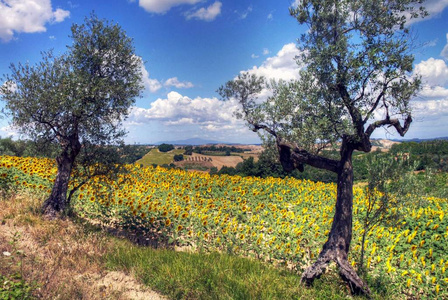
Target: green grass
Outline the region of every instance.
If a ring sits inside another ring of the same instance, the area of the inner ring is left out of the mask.
[[[285,269],[276,268],[252,259],[217,253],[199,253],[177,252],[170,250],[159,250],[134,246],[123,240],[113,253],[108,254],[106,258],[108,267],[117,270],[124,270],[134,275],[151,288],[167,296],[171,299],[347,299],[349,293],[348,289],[336,273],[332,274],[327,274],[321,279],[316,281],[313,287],[307,288],[300,283],[300,275]]]
[[[174,155],[182,154],[184,153],[184,149],[175,149],[171,151],[165,153],[157,151],[159,150],[155,148],[150,150],[144,157],[139,160],[136,161],[137,164],[141,164],[145,166],[149,166],[153,164],[161,165],[165,164],[169,164],[173,162],[174,158]]]

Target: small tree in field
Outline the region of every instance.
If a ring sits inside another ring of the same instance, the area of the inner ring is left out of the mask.
[[[353,292],[371,293],[368,287],[347,261],[352,235],[353,175],[352,155],[354,151],[370,152],[372,147],[370,137],[375,130],[382,127],[393,128],[402,136],[407,132],[412,121],[409,102],[421,86],[419,77],[411,77],[413,66],[413,57],[410,53],[409,32],[405,25],[408,19],[426,15],[425,9],[417,7],[421,1],[403,0],[390,1],[386,0],[303,0],[290,11],[300,24],[308,24],[308,31],[300,38],[298,63],[301,67],[299,80],[287,83],[282,81],[266,83],[264,79],[247,73],[239,75],[237,79],[228,82],[218,90],[223,99],[237,98],[243,107],[239,115],[244,118],[252,130],[265,133],[277,146],[280,161],[284,169],[290,171],[297,168],[303,172],[304,164],[337,173],[337,196],[333,221],[328,237],[316,262],[303,272],[302,281],[309,284],[323,273],[332,260],[337,264],[341,277],[349,283]],[[339,151],[339,158],[325,156],[324,150],[330,147]],[[258,98],[261,91],[269,87],[273,94],[264,101]]]
[[[107,146],[118,144],[125,133],[120,125],[129,112],[130,107],[142,90],[141,77],[141,59],[135,55],[132,41],[118,25],[113,25],[106,21],[98,19],[94,14],[81,25],[75,24],[71,27],[73,43],[65,54],[56,57],[52,52],[43,53],[42,61],[33,66],[27,64],[11,65],[12,75],[6,75],[6,82],[2,87],[0,95],[5,103],[5,112],[10,115],[13,125],[32,139],[58,145],[59,150],[56,160],[58,170],[52,191],[42,208],[42,212],[53,217],[64,211],[69,205],[67,196],[68,186],[73,168],[78,161],[96,159],[100,153],[106,153]],[[99,163],[96,167],[101,168]]]

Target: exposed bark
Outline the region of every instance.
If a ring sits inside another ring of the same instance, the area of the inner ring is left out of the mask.
[[[81,146],[76,133],[69,141],[65,147],[63,147],[63,151],[56,159],[58,171],[55,180],[51,193],[48,199],[45,200],[42,206],[41,210],[43,214],[50,218],[56,218],[68,208],[69,204],[67,196],[68,186],[72,169],[76,158],[80,151]]]
[[[58,170],[54,184],[51,193],[49,197],[43,204],[42,209],[42,213],[46,215],[51,218],[55,218],[60,213],[64,211],[67,207],[67,195],[68,185],[73,164],[68,154],[64,153],[56,159],[57,163]]]
[[[353,197],[353,174],[352,155],[354,148],[350,143],[344,141],[341,150],[341,158],[338,169],[337,196],[335,211],[331,230],[327,241],[324,245],[320,254],[316,262],[305,270],[302,276],[301,280],[308,285],[311,285],[315,279],[320,277],[331,261],[336,262],[341,276],[349,285],[353,293],[371,294],[367,285],[357,274],[348,261],[348,254],[352,237],[352,219]]]

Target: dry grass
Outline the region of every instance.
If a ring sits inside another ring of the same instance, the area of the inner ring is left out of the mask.
[[[51,299],[161,299],[159,295],[147,289],[132,277],[120,272],[111,272],[106,270],[102,256],[114,250],[114,239],[105,233],[85,224],[78,224],[69,219],[46,220],[38,213],[43,198],[28,193],[0,200],[0,272],[5,275],[20,272],[25,280],[35,287],[33,294],[36,298]],[[4,256],[2,252],[10,252],[12,256]]]

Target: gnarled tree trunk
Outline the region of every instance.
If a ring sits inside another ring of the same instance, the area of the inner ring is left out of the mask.
[[[56,158],[58,170],[54,184],[51,193],[49,197],[43,204],[42,209],[42,213],[50,217],[55,217],[66,209],[68,205],[67,200],[67,196],[68,186],[73,165],[74,162],[67,153],[63,153],[63,154]]]
[[[49,198],[44,201],[42,208],[42,213],[51,218],[55,218],[61,213],[65,211],[69,204],[67,198],[68,185],[69,183],[71,173],[75,160],[81,149],[81,146],[76,133],[63,148],[63,151],[56,159],[57,166],[58,170],[54,184]]]
[[[343,144],[341,154],[341,158],[338,168],[337,191],[337,197],[334,217],[331,230],[328,237],[316,262],[305,270],[302,276],[301,280],[309,285],[324,272],[331,261],[336,262],[341,276],[350,286],[353,293],[360,293],[369,294],[370,291],[367,285],[357,274],[348,261],[348,255],[350,244],[352,237],[352,219],[353,197],[353,171],[352,158],[353,148]]]

